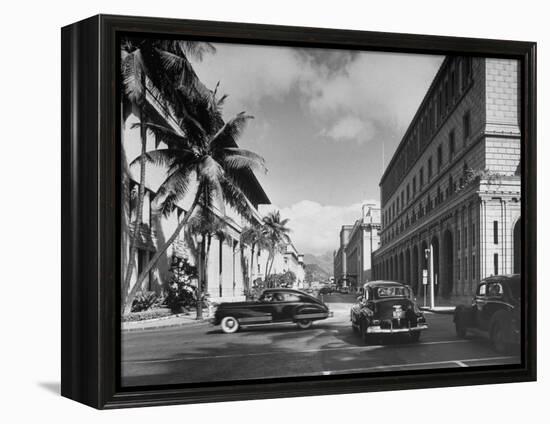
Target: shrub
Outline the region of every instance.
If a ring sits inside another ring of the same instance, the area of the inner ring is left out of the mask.
[[[166,308],[157,308],[152,310],[137,312],[132,312],[122,317],[122,322],[142,321],[151,319],[164,317],[172,315],[171,310]]]
[[[197,280],[197,269],[188,262],[187,258],[175,258],[172,263],[171,271],[172,275],[171,279],[169,283],[167,295],[163,303],[175,313],[178,313],[187,308],[197,307],[197,300],[196,285],[192,283]],[[207,307],[209,295],[205,291],[203,285],[201,300],[204,307]]]
[[[133,301],[131,311],[134,312],[139,312],[148,310],[155,306],[159,305],[160,303],[158,295],[155,292],[145,291],[139,294]]]

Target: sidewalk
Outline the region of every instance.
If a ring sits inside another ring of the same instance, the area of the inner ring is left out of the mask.
[[[177,314],[164,317],[138,321],[121,322],[121,331],[127,331],[146,330],[182,326],[191,326],[208,324],[209,316],[208,310],[203,310],[203,320],[196,320],[196,312],[192,311],[188,314]]]

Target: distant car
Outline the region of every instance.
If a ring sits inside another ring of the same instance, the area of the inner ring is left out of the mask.
[[[235,333],[243,326],[265,324],[294,322],[301,329],[309,329],[314,321],[325,319],[332,315],[328,307],[323,302],[308,294],[298,290],[281,288],[275,289],[266,289],[257,301],[233,302],[221,303],[217,308],[211,323],[215,325],[220,325],[223,333]]]
[[[319,291],[319,293],[325,295],[332,294],[333,291],[331,287],[329,286],[323,286]]]
[[[340,293],[343,294],[348,294],[349,292],[349,288],[347,287],[341,287],[339,290]]]
[[[454,314],[454,321],[457,335],[462,338],[466,337],[469,330],[487,335],[496,351],[502,353],[508,351],[511,347],[520,343],[520,318],[521,296],[521,283],[519,274],[494,276],[484,279],[479,283],[471,305],[460,305],[456,307]]]
[[[362,295],[358,297],[358,303],[351,308],[350,317],[353,330],[360,335],[366,344],[369,340],[369,336],[387,334],[391,335],[404,334],[408,335],[411,341],[416,342],[420,339],[421,332],[428,328],[424,315],[412,298],[410,288],[403,284],[391,281],[371,281],[363,285]]]

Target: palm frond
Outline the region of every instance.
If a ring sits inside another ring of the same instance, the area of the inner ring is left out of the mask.
[[[137,104],[141,104],[144,99],[145,88],[143,85],[143,76],[147,73],[140,50],[135,50],[130,53],[127,52],[122,55],[121,63],[122,83],[126,97],[131,101]]]
[[[234,170],[237,170],[247,168],[251,170],[260,169],[264,172],[267,172],[265,161],[263,157],[251,151],[238,148],[223,148],[223,159],[221,160],[222,164]]]
[[[157,166],[170,167],[175,163],[181,164],[182,163],[191,163],[194,157],[193,152],[187,150],[175,149],[156,149],[158,150],[149,151],[135,158],[129,165],[131,167],[138,165],[144,156],[146,162],[151,163]]]
[[[181,135],[172,129],[166,126],[161,125],[150,122],[138,122],[131,125],[131,129],[139,128],[144,127],[153,134],[158,141],[162,141],[171,146],[177,146],[178,148],[191,150],[191,143],[188,137]]]
[[[222,147],[232,147],[231,145],[235,139],[239,137],[244,129],[248,120],[253,119],[254,117],[243,112],[241,112],[225,123],[213,136],[210,141],[211,148],[214,149]]]
[[[221,187],[223,191],[224,197],[226,202],[232,207],[243,217],[248,221],[253,222],[254,218],[254,213],[253,209],[248,200],[247,196],[242,192],[238,186],[234,184],[229,178],[223,178],[220,182]]]

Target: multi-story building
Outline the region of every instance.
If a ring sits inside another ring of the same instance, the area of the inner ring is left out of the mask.
[[[251,273],[253,282],[260,280],[261,281],[265,280],[265,276],[267,272],[270,276],[277,274],[283,274],[288,271],[292,271],[296,277],[295,286],[300,287],[303,285],[305,278],[305,265],[303,261],[303,254],[300,255],[292,242],[285,246],[283,251],[276,252],[272,261],[267,250],[260,250],[256,255],[254,261],[254,269]]]
[[[352,225],[343,225],[340,232],[340,244],[339,248],[334,255],[334,273],[335,279],[339,285],[355,289],[364,283],[372,279],[372,268],[371,261],[372,253],[379,245],[380,213],[379,209],[370,204],[365,204],[362,208],[362,217]]]
[[[479,280],[489,275],[519,272],[521,187],[520,182],[520,130],[518,61],[506,59],[447,57],[442,64],[384,173],[380,181],[382,218],[381,247],[373,253],[374,277],[409,283],[417,294],[421,290],[423,269],[432,277],[435,298],[449,300],[471,295]]]
[[[349,240],[349,236],[353,228],[353,225],[345,225],[341,227],[339,236],[340,242],[339,248],[334,252],[333,266],[334,268],[334,282],[339,286],[344,287],[348,287],[348,279],[347,272],[346,255],[345,248]]]
[[[256,249],[252,253],[251,246],[240,244],[240,235],[244,226],[250,224],[226,203],[224,213],[218,209],[214,212],[225,219],[224,237],[218,237],[213,233],[206,242],[209,246],[205,280],[207,285],[206,289],[212,300],[244,300],[245,282],[264,277],[260,266],[268,256],[268,252]],[[160,206],[163,199],[157,195],[159,187],[166,176],[166,169],[152,164],[146,164],[145,194],[142,215],[142,222],[137,243],[136,265],[131,280],[130,289],[137,279],[138,275],[160,245],[173,234],[179,222],[189,210],[194,192],[190,186],[189,195],[177,202],[172,212],[167,215],[161,213]],[[138,125],[140,121],[140,111],[137,106],[128,102],[123,102],[121,127],[122,131],[123,189],[122,200],[124,205],[122,220],[123,233],[121,246],[122,264],[121,271],[125,273],[130,251],[130,238],[133,233],[136,218],[140,176],[140,165],[129,166],[141,154],[141,140],[145,135],[147,151],[168,147],[162,141],[156,140],[152,133],[142,134]],[[170,271],[174,260],[186,258],[193,265],[197,265],[197,237],[184,229],[158,262],[157,266],[151,271],[144,282],[143,289],[160,293],[165,289],[171,275]],[[148,91],[145,106],[148,119],[171,129],[177,133],[181,131],[169,112]],[[269,199],[253,173],[247,176],[249,182],[248,199],[252,208],[255,212],[255,223],[261,223],[261,216],[257,212],[259,204],[270,204]],[[300,256],[292,245],[285,254],[278,254],[275,262],[283,264],[286,256],[289,269],[296,269],[297,277],[303,281],[303,267],[294,265],[294,257],[298,263]]]

